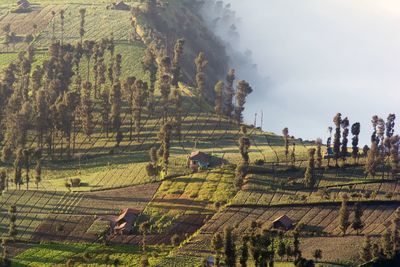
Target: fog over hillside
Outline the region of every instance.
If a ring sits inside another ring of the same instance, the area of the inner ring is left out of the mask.
[[[254,122],[254,113],[264,110],[264,129],[280,133],[283,127],[289,127],[290,133],[296,136],[311,139],[319,137],[326,139],[328,126],[332,125],[332,119],[337,112],[349,117],[351,124],[357,121],[361,122],[361,143],[368,143],[371,132],[371,117],[376,114],[385,119],[389,113],[397,113],[400,121],[399,105],[400,93],[400,2],[393,0],[374,1],[370,0],[327,0],[323,1],[313,0],[298,1],[294,0],[226,0],[223,8],[213,8],[213,12],[206,6],[206,16],[218,35],[230,45],[230,53],[233,60],[232,64],[237,67],[239,78],[249,80],[256,92],[250,97],[246,110],[246,119],[249,124]],[[224,7],[230,1],[231,7]]]

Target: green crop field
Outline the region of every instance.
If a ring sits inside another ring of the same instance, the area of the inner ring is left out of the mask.
[[[57,266],[71,260],[80,266],[108,266],[118,261],[118,266],[136,266],[139,264],[142,252],[141,247],[129,246],[112,246],[92,245],[68,243],[54,244],[56,243],[51,243],[47,244],[41,244],[27,250],[16,257],[13,266]],[[170,248],[158,246],[156,247],[148,247],[149,262],[153,266],[159,262],[161,258],[166,256]]]

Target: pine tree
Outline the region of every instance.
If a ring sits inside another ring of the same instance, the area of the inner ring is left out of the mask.
[[[390,154],[391,172],[392,178],[396,178],[397,177],[399,162],[399,145],[400,137],[397,135],[395,136],[388,137],[390,142]]]
[[[171,84],[176,88],[178,88],[178,83],[180,78],[181,72],[181,66],[180,68],[181,59],[183,54],[185,41],[184,39],[178,39],[176,42],[174,49],[174,55],[172,63],[172,79]]]
[[[241,155],[242,159],[242,163],[247,166],[249,165],[249,161],[250,161],[249,157],[250,141],[246,136],[243,136],[239,138],[239,151]]]
[[[285,145],[285,155],[286,163],[288,162],[289,148],[289,130],[286,126],[282,131],[283,136]]]
[[[220,233],[216,233],[213,237],[212,240],[211,245],[215,255],[215,263],[216,267],[219,267],[220,265],[220,261],[222,250],[224,247],[223,239],[221,234]]]
[[[371,240],[369,236],[366,236],[360,252],[360,258],[362,261],[363,262],[369,262],[371,259],[372,261],[372,251]]]
[[[278,248],[277,253],[281,260],[282,262],[283,258],[283,257],[286,253],[286,246],[282,239],[280,239],[278,246]]]
[[[36,97],[36,102],[35,100],[36,105],[35,109],[36,119],[36,123],[35,123],[37,135],[38,145],[41,148],[43,148],[43,139],[48,130],[49,126],[48,120],[49,118],[49,112],[48,105],[46,99],[46,95],[45,90],[41,89],[37,92]]]
[[[237,105],[235,108],[235,117],[238,124],[240,124],[241,123],[243,119],[243,115],[242,114],[244,110],[244,106],[246,102],[246,99],[249,94],[253,92],[253,90],[247,82],[242,80],[238,82],[236,97]]]
[[[133,96],[133,110],[137,139],[138,143],[140,139],[141,121],[141,116],[143,107],[145,103],[147,84],[140,80],[136,80],[136,81],[133,87],[134,87]]]
[[[94,125],[93,124],[93,112],[92,101],[90,97],[90,93],[92,86],[91,82],[86,81],[83,86],[83,93],[81,99],[80,107],[79,107],[81,115],[81,120],[83,128],[85,134],[90,138],[93,132]]]
[[[115,132],[119,132],[122,123],[121,120],[121,85],[118,81],[113,85],[112,90],[110,95],[111,111],[110,117],[111,121],[112,127],[113,128]]]
[[[204,72],[206,67],[208,63],[208,61],[206,60],[204,52],[200,52],[196,58],[195,60],[196,72],[196,81],[198,93],[200,99],[205,99],[206,95],[205,88],[206,84],[205,80],[206,76]]]
[[[308,150],[308,163],[306,171],[304,177],[304,181],[306,188],[310,188],[311,189],[315,187],[316,183],[315,172],[314,174],[315,166],[315,162],[314,157],[316,150],[315,148],[312,148]]]
[[[338,167],[338,160],[340,156],[340,148],[341,144],[340,141],[341,135],[340,128],[342,123],[341,114],[342,113],[337,113],[333,120],[333,121],[335,125],[334,144],[333,150],[334,154],[334,157],[336,164],[335,166]]]
[[[321,168],[322,166],[323,157],[322,152],[322,139],[318,138],[316,141],[317,148],[316,152],[317,156],[317,168]]]
[[[147,73],[149,76],[150,85],[149,87],[148,108],[149,111],[152,111],[154,107],[153,106],[154,98],[155,86],[157,79],[158,66],[157,65],[156,59],[153,52],[151,50],[147,49],[141,63],[142,63],[142,67],[143,71]]]
[[[13,205],[9,207],[8,212],[9,222],[9,226],[7,235],[9,240],[15,241],[16,236],[17,236],[16,221],[17,217],[16,216],[16,207],[17,206]]]
[[[354,220],[352,223],[352,227],[357,233],[357,235],[359,235],[359,231],[363,229],[364,227],[364,225],[362,221],[363,211],[361,206],[360,203],[356,203],[354,206]]]
[[[367,159],[365,167],[365,171],[366,175],[370,175],[373,177],[375,177],[376,173],[376,168],[378,160],[378,149],[376,141],[373,141],[371,145],[371,149],[368,151],[367,155]]]
[[[158,136],[161,143],[162,159],[163,168],[166,175],[168,173],[168,169],[170,152],[171,140],[172,132],[172,128],[171,124],[167,123],[162,126],[162,127]]]
[[[350,225],[349,219],[350,215],[350,212],[348,206],[348,197],[345,193],[342,197],[342,202],[341,207],[339,211],[339,227],[343,234],[344,235],[346,235],[347,230]]]
[[[106,133],[106,137],[108,138],[110,126],[110,115],[111,109],[110,98],[110,94],[108,89],[104,89],[102,93],[101,94],[101,118],[103,131],[107,132]]]
[[[399,253],[400,251],[400,208],[397,208],[395,212],[395,216],[392,221],[392,227],[393,225],[392,234],[393,249],[394,253]]]
[[[23,158],[25,169],[25,178],[26,186],[27,186],[26,190],[29,190],[29,186],[30,178],[29,174],[30,170],[31,156],[31,150],[27,149],[23,149]]]
[[[164,124],[168,116],[168,112],[169,96],[171,92],[171,79],[170,75],[171,69],[171,61],[169,57],[163,57],[160,64],[158,78],[158,87],[160,91],[162,100],[163,112],[163,122]]]
[[[219,115],[220,119],[223,114],[223,102],[224,88],[225,86],[223,82],[221,81],[219,81],[215,86],[214,90],[215,92],[215,108],[214,108],[217,115]]]
[[[35,184],[37,188],[37,190],[42,179],[42,150],[40,149],[36,149],[34,153],[34,158],[36,159],[35,172]]]
[[[24,159],[23,154],[23,150],[22,148],[18,148],[16,153],[16,157],[14,161],[14,182],[16,187],[17,187],[17,185],[19,190],[22,183],[22,170]]]
[[[226,227],[224,230],[224,249],[225,259],[225,263],[227,267],[235,267],[236,265],[236,251],[234,237],[232,230],[230,227]]]
[[[242,239],[242,245],[240,249],[240,260],[239,258],[240,266],[243,267],[247,267],[247,263],[249,254],[248,241],[248,237],[246,236],[245,235]]]
[[[63,9],[61,9],[60,12],[61,29],[61,45],[63,45],[64,39],[64,31],[65,15],[65,10]]]
[[[85,8],[81,8],[79,11],[81,20],[80,21],[80,28],[79,32],[80,38],[80,42],[82,45],[83,41],[83,38],[85,34],[85,30],[84,28],[85,24],[85,20],[86,10]]]
[[[172,94],[172,103],[174,106],[174,121],[173,123],[175,132],[175,136],[180,140],[181,140],[182,134],[181,135],[182,121],[182,115],[183,111],[182,106],[182,97],[178,90],[176,89],[175,89]]]
[[[349,121],[347,117],[341,121],[341,126],[343,130],[342,136],[342,140],[341,155],[344,162],[345,162],[347,157],[348,151],[347,147],[348,143],[348,139],[349,131],[348,126],[349,128]]]
[[[134,104],[134,93],[136,89],[135,85],[136,79],[134,76],[130,76],[128,77],[127,77],[123,85],[123,95],[128,104],[128,108],[130,116],[129,133],[129,140],[132,140],[133,132],[134,116],[134,112],[133,112],[135,107]]]
[[[388,225],[385,230],[384,234],[381,237],[381,247],[383,251],[383,254],[387,257],[385,258],[390,258],[393,254],[393,249],[394,245],[392,239],[392,232],[390,226],[391,225]]]
[[[352,156],[354,160],[355,164],[357,162],[359,155],[359,148],[358,148],[360,129],[360,123],[356,122],[358,123],[354,123],[351,128],[351,132],[353,136],[352,141]]]
[[[235,94],[234,89],[234,81],[236,77],[235,76],[235,71],[234,69],[230,69],[227,75],[226,80],[227,84],[226,89],[226,95],[225,99],[226,99],[224,107],[224,113],[228,118],[232,118],[232,114],[234,110],[233,99]]]

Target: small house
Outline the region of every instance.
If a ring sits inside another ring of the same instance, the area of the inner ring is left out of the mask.
[[[293,226],[293,222],[288,216],[284,215],[278,218],[273,221],[273,228],[276,229],[287,231],[291,229]]]
[[[14,13],[26,13],[32,11],[31,5],[29,1],[25,0],[20,0],[16,2],[17,7],[10,12]]]
[[[210,157],[208,154],[198,151],[191,153],[188,158],[189,162],[189,167],[193,172],[197,172],[200,169],[207,169],[210,165]]]
[[[123,2],[125,1],[119,1],[116,3],[114,3],[112,9],[117,10],[128,11],[130,10],[130,6],[125,3]]]
[[[130,234],[134,220],[137,218],[140,213],[140,211],[131,208],[127,208],[127,209],[122,210],[120,215],[115,219],[114,224],[114,232],[115,234],[124,235]]]
[[[18,0],[17,3],[18,6],[22,5],[29,6],[30,6],[30,2],[27,0]]]

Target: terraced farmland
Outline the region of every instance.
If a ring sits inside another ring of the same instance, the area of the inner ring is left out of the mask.
[[[212,218],[201,228],[200,233],[192,238],[182,249],[178,250],[178,255],[197,255],[209,253],[211,239],[214,233],[223,231],[226,226],[234,227],[234,230],[239,236],[250,231],[250,225],[252,221],[257,221],[261,223],[263,228],[272,226],[272,221],[280,216],[285,215],[293,219],[296,224],[303,224],[303,232],[317,232],[321,235],[336,237],[340,239],[341,234],[338,223],[339,203],[331,204],[299,205],[282,205],[268,208],[234,207],[229,207]],[[394,216],[396,210],[399,206],[398,202],[387,203],[377,202],[370,202],[363,205],[364,213],[362,219],[366,226],[360,234],[375,235],[380,235],[384,231],[386,222],[390,221]],[[356,234],[353,229],[347,233],[352,237]],[[310,247],[304,247],[305,253],[311,253]],[[358,256],[358,251],[353,251],[352,257]],[[329,244],[336,246],[335,242]],[[340,242],[346,242],[343,238]]]

